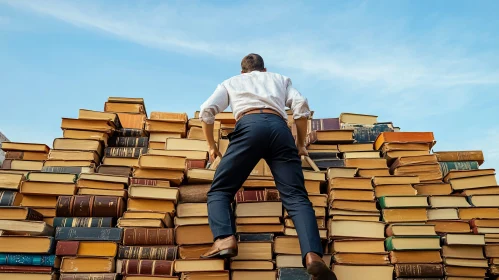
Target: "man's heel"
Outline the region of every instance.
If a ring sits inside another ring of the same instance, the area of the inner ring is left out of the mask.
[[[225,249],[220,251],[218,254],[221,258],[229,258],[236,257],[238,254],[238,250],[236,249],[231,248],[229,249]]]

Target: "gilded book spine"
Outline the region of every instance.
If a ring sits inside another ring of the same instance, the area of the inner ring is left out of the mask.
[[[148,147],[149,138],[147,137],[115,137],[110,139],[109,138],[108,145],[111,147]]]
[[[125,128],[119,130],[115,133],[120,137],[141,137],[145,136],[145,131],[141,129]]]
[[[165,260],[172,261],[176,259],[177,251],[177,246],[126,246],[120,245],[118,253],[117,258],[122,259],[137,259],[160,260]]]
[[[13,191],[3,190],[5,191],[0,190],[0,206],[17,206],[13,204],[15,204],[16,198],[18,194],[17,192]]]
[[[102,217],[98,218],[94,217],[55,217],[53,221],[53,227],[112,227],[114,226],[113,222],[113,218],[109,217]]]
[[[122,264],[122,269],[121,274],[124,275],[136,274],[143,275],[160,275],[171,276],[173,272],[173,261],[155,260],[144,260],[131,259],[127,260],[124,260]]]
[[[105,156],[108,157],[132,158],[139,158],[141,154],[145,154],[147,152],[147,148],[143,148],[143,147],[139,148],[121,147],[109,147],[105,149]]]
[[[123,245],[130,245],[128,246],[137,245],[174,245],[174,228],[125,228],[124,231]]]

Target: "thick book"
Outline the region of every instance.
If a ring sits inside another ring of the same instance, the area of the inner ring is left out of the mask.
[[[58,240],[86,241],[114,241],[121,242],[123,235],[123,230],[120,228],[83,228],[61,227],[56,228],[55,239]]]
[[[55,217],[53,221],[53,227],[113,227],[115,224],[114,219],[110,217]]]
[[[309,127],[310,131],[335,130],[341,129],[340,128],[340,123],[339,118],[325,118],[321,119],[313,119],[309,120]]]
[[[483,164],[484,160],[484,156],[482,151],[478,150],[474,151],[446,151],[434,152],[440,162],[449,162],[470,161],[477,161],[479,165]]]
[[[173,261],[159,260],[146,260],[128,259],[126,260],[122,260],[120,273],[125,276],[128,275],[156,275],[169,276],[173,275]]]
[[[22,197],[21,193],[15,192],[17,191],[4,190],[0,190],[0,206],[19,206],[22,200]]]
[[[177,254],[177,246],[171,246],[173,245],[165,246],[132,246],[120,245],[118,250],[117,259],[139,259],[156,260],[160,260],[175,261]]]
[[[279,268],[278,271],[278,275],[277,279],[280,280],[309,280],[310,276],[305,268]]]
[[[27,221],[13,220],[0,220],[0,229],[5,231],[17,234],[26,234],[32,236],[53,236],[54,228],[42,221],[33,221],[25,220]]]
[[[44,166],[41,170],[41,172],[52,173],[74,174],[87,173],[92,173],[94,172],[94,168],[90,167],[76,166]]]
[[[37,161],[42,160],[46,160],[48,156],[48,153],[40,152],[31,152],[25,151],[27,152],[21,151],[7,151],[5,154],[5,159],[20,160],[33,160]]]
[[[43,276],[46,276],[51,274],[54,270],[51,266],[41,266],[19,265],[0,265],[0,273],[24,273],[23,276],[30,276],[30,275],[26,273],[40,274],[38,275],[43,274]],[[0,274],[1,277],[5,274]],[[13,278],[16,279],[20,279],[18,278]]]
[[[374,146],[375,150],[380,150],[384,143],[427,143],[431,148],[435,142],[434,136],[433,132],[382,132],[375,141]]]
[[[128,113],[141,114],[146,115],[146,112],[144,104],[124,103],[118,102],[114,102],[110,101],[112,102],[105,102],[104,109],[105,112],[122,113]]]
[[[477,161],[454,161],[452,162],[439,162],[440,167],[442,172],[442,175],[445,177],[450,171],[455,170],[476,170],[480,167]]]
[[[142,133],[146,133],[147,132],[142,129],[144,129],[145,121],[147,116],[143,114],[127,113],[117,113],[120,118],[120,120],[124,129],[139,130],[144,132]],[[135,135],[121,135],[124,136],[137,136]],[[139,136],[141,135],[136,135]],[[147,135],[142,135],[145,136]]]
[[[0,207],[0,220],[23,220],[42,221],[43,219],[43,215],[36,211],[32,209],[27,207],[8,206],[6,207]]]
[[[166,180],[149,179],[135,178],[130,178],[130,185],[142,185],[149,186],[166,187],[170,187],[170,182]]]
[[[25,178],[23,174],[11,173],[0,173],[0,189],[17,190],[18,190],[22,182]]]
[[[114,113],[103,112],[97,111],[88,110],[84,109],[79,109],[78,119],[88,119],[103,120],[107,120],[113,123],[116,128],[121,128],[121,125],[119,117]]]
[[[147,152],[147,148],[143,147],[139,147],[135,148],[131,147],[107,147],[104,152],[105,157],[132,158],[139,158],[140,156],[141,155],[146,153]]]
[[[149,245],[158,246],[173,245],[175,240],[174,236],[175,232],[173,228],[125,228],[123,235],[123,245],[132,246],[136,245],[145,246]]]
[[[123,128],[121,129],[116,131],[115,134],[118,137],[145,137],[148,135],[146,131],[142,129],[127,128]]]
[[[253,234],[247,233],[241,233],[237,235],[237,238],[239,242],[273,242],[274,238],[274,234],[270,233],[257,233]]]
[[[333,144],[350,143],[354,143],[353,134],[353,130],[329,130],[325,131],[314,131],[310,132],[307,136],[307,144]]]
[[[0,265],[33,266],[46,266],[51,267],[55,266],[56,260],[56,255],[49,255],[27,254],[8,254],[0,253]]]
[[[50,254],[53,250],[55,242],[53,237],[43,237],[35,236],[37,237],[25,236],[15,236],[11,235],[9,236],[0,236],[0,252],[5,253],[16,253],[39,254]]]
[[[56,208],[56,216],[61,217],[121,217],[124,209],[124,203],[122,197],[102,196],[80,195],[76,195],[74,196],[59,196]]]
[[[60,256],[69,256],[92,257],[115,257],[116,255],[118,246],[116,242],[102,241],[58,241],[56,247],[55,255]]]
[[[142,147],[146,148],[148,147],[149,139],[148,137],[127,137],[120,136],[116,137],[113,137],[108,140],[108,146],[111,147],[129,147],[133,148],[138,147]]]
[[[47,145],[43,144],[33,143],[10,142],[3,142],[2,145],[2,150],[7,151],[21,151],[42,152],[47,153],[51,150],[50,149]]]
[[[96,257],[63,257],[60,268],[60,273],[105,273],[111,273],[115,271],[115,263],[114,258]]]
[[[412,277],[423,278],[440,277],[444,277],[444,270],[442,264],[395,264],[395,273],[396,277]]]
[[[380,123],[372,125],[352,124],[342,124],[340,129],[353,129],[354,133],[353,137],[356,143],[370,143],[374,142],[381,133],[386,132],[394,132],[393,126],[389,123]]]
[[[205,185],[188,185],[180,186],[179,189],[179,199],[178,197],[179,202],[184,203],[206,203],[207,201],[207,194],[211,187],[211,185],[207,184],[203,184]]]
[[[60,276],[59,280],[115,280],[119,279],[118,274],[114,273],[61,273]]]

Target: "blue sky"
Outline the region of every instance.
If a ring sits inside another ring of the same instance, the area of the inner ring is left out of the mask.
[[[186,112],[191,116],[221,81],[239,72],[240,59],[248,53],[255,52],[263,55],[268,69],[291,77],[295,86],[308,98],[316,117],[336,117],[342,112],[354,112],[379,115],[379,121],[392,121],[404,131],[434,131],[437,141],[436,150],[483,149],[486,157],[485,167],[499,167],[499,35],[498,1],[212,1],[46,1],[0,0],[0,93],[3,116],[0,120],[0,130],[13,141],[52,143],[53,139],[61,136],[60,117],[76,117],[79,108],[102,110],[107,96],[144,97],[148,111]]]

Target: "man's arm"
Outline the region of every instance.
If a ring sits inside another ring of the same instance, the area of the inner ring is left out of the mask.
[[[308,156],[308,153],[306,147],[305,138],[306,140],[307,126],[307,118],[302,117],[304,118],[295,119],[295,123],[297,130],[297,134],[296,145],[300,156]]]
[[[221,155],[214,139],[213,131],[214,127],[215,115],[223,111],[228,107],[229,103],[229,98],[228,93],[226,89],[223,85],[219,85],[211,96],[202,104],[199,116],[202,122],[203,132],[208,143],[209,148],[210,159],[212,163],[215,159],[215,158]]]
[[[287,85],[286,106],[290,108],[293,112],[293,116],[297,130],[297,135],[296,144],[298,151],[299,155],[308,156],[308,153],[305,146],[307,144],[305,143],[307,131],[307,120],[310,115],[310,111],[307,99],[301,95],[299,91],[292,87],[291,81],[288,77],[287,81]]]

